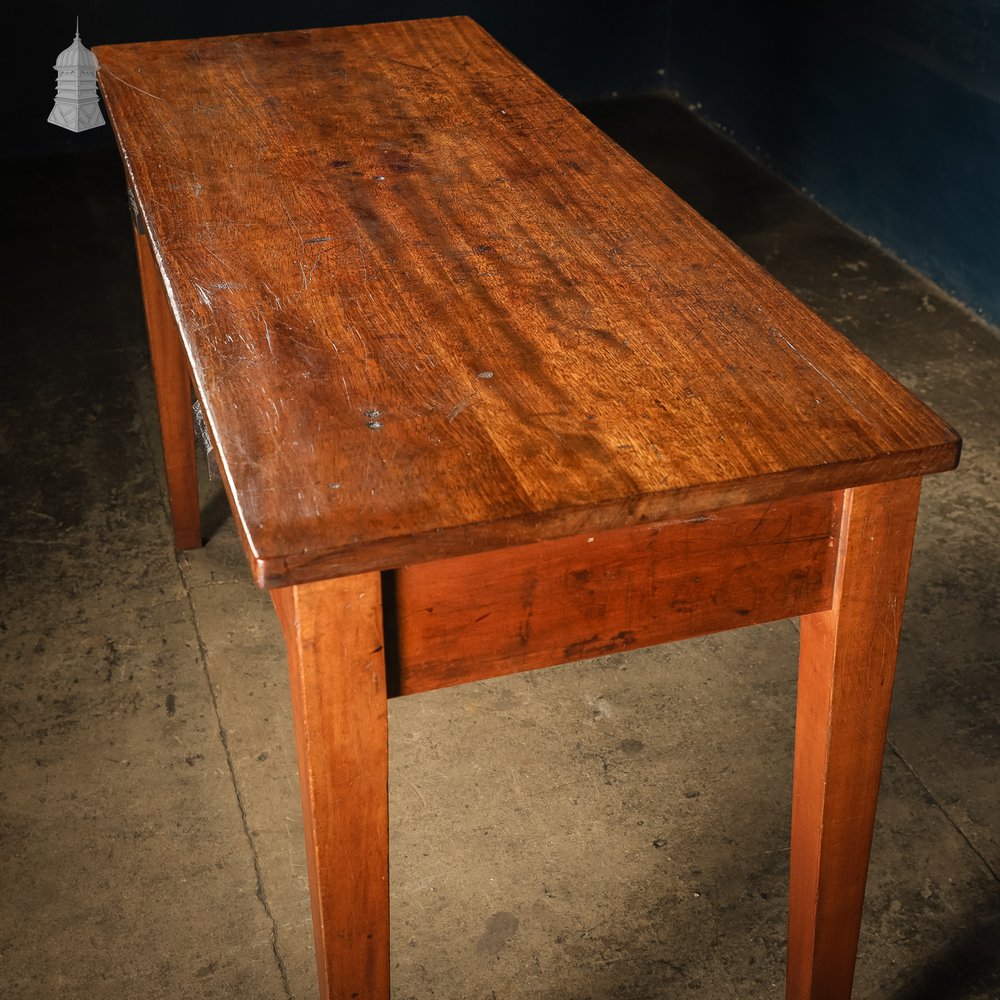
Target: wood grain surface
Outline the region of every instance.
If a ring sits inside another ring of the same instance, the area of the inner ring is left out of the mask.
[[[174,310],[258,584],[288,584],[410,563],[943,470],[957,463],[959,440],[940,420],[818,318],[467,18],[101,47],[99,81],[132,188]]]
[[[841,495],[821,494],[765,505],[735,508],[674,523],[644,525],[414,565],[386,575],[397,632],[389,668],[398,695],[514,672],[825,610],[831,605]]]
[[[169,304],[146,235],[134,230],[134,236],[146,318],[161,434],[175,547],[179,550],[199,548],[202,544],[190,375],[188,365]]]
[[[845,496],[831,609],[801,618],[793,791],[788,937],[787,1000],[847,1000],[851,994],[899,639],[921,483],[914,479],[848,490]]]
[[[382,634],[382,612],[379,574],[371,573],[270,591],[288,646],[292,700],[320,996],[321,1000],[389,1000],[388,719]]]

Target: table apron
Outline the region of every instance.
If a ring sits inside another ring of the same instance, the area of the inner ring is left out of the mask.
[[[382,574],[390,694],[406,694],[817,612],[831,607],[842,493],[832,492],[722,511],[677,522],[655,523],[419,564]]]

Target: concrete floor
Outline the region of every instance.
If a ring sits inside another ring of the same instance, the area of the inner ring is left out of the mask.
[[[205,483],[207,548],[177,558],[171,550],[153,399],[120,170],[113,153],[4,163],[5,223],[0,507],[2,576],[0,706],[0,997],[18,998],[311,998],[316,996],[301,823],[283,646],[268,598],[253,588],[216,484]],[[393,966],[395,1000],[657,1000],[692,995],[749,1000],[782,996],[796,628],[789,622],[394,701],[391,705]],[[777,276],[958,428],[967,440],[961,470],[927,481],[909,597],[855,996],[883,1000],[1000,998],[1000,692],[998,665],[998,473],[1000,340],[878,249],[841,227],[668,100],[644,99],[595,104],[586,111]]]

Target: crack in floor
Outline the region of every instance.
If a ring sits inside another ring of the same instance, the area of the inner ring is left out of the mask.
[[[199,629],[193,604],[188,600],[199,651],[199,656],[208,687],[218,730],[219,739],[224,751],[242,826],[249,848],[257,885],[256,895],[271,926],[271,945],[281,979],[286,1000],[294,1000],[289,983],[287,971],[278,941],[278,926],[267,898],[261,865],[255,842],[249,826],[247,813],[228,740],[228,735],[222,720],[215,689],[209,668],[207,650]]]
[[[888,744],[892,752],[911,775],[934,806],[944,817],[949,824],[958,834],[970,850],[979,860],[995,881],[1000,882],[1000,874],[993,866],[990,861],[976,846],[970,839],[961,826],[934,794],[915,769],[907,760],[893,741],[889,739]]]

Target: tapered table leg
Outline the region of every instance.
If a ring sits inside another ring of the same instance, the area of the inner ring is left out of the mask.
[[[832,609],[802,617],[794,766],[787,992],[787,1000],[847,1000],[851,993],[899,635],[920,486],[919,478],[846,490]]]
[[[165,293],[162,280],[146,236],[136,231],[135,240],[147,324],[158,407],[175,546],[179,550],[198,548],[202,545],[190,379],[188,365],[175,320]]]
[[[287,641],[321,1000],[389,1000],[388,759],[386,680],[382,633],[381,581],[378,572],[273,590],[272,595]]]

